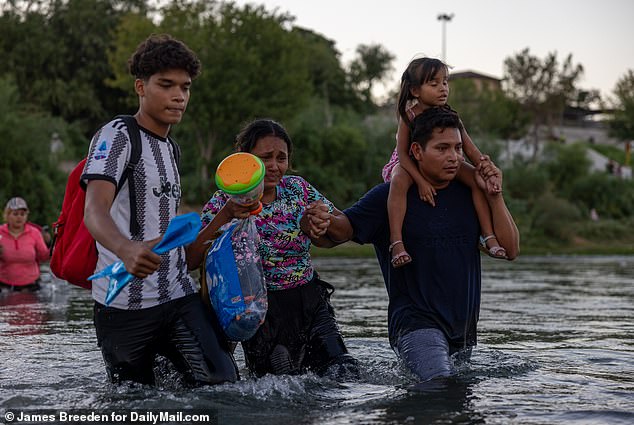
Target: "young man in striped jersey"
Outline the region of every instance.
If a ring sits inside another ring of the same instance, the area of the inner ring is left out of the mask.
[[[134,86],[139,100],[139,109],[134,116],[140,130],[141,146],[140,160],[126,180],[124,175],[131,153],[130,130],[121,119],[115,119],[104,126],[93,136],[82,180],[87,185],[84,223],[97,242],[99,256],[97,271],[120,259],[134,278],[109,306],[104,306],[108,278],[93,281],[94,319],[98,341],[110,379],[114,382],[131,381],[147,384],[154,384],[153,364],[157,353],[170,359],[191,384],[214,384],[237,380],[236,366],[214,316],[206,312],[199,296],[196,283],[188,273],[184,247],[159,255],[150,250],[165,233],[168,223],[177,213],[181,196],[181,190],[175,145],[167,138],[171,127],[181,121],[189,100],[192,81],[200,72],[200,63],[195,54],[183,43],[167,35],[153,35],[140,44],[128,62],[130,72],[135,78]],[[134,218],[139,226],[129,225]]]

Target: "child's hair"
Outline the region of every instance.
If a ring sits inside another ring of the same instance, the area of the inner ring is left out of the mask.
[[[195,53],[182,42],[173,38],[167,34],[152,34],[147,39],[140,43],[135,51],[128,61],[128,67],[130,72],[135,78],[145,80],[157,73],[169,70],[185,70],[193,80],[200,74],[201,64]]]
[[[245,126],[239,133],[236,138],[235,146],[235,150],[239,152],[251,152],[255,146],[256,142],[261,139],[268,136],[277,137],[281,139],[286,143],[288,152],[288,159],[290,164],[292,149],[292,140],[283,126],[277,122],[271,119],[256,119]]]
[[[434,129],[438,128],[442,129],[451,128],[462,130],[462,124],[458,114],[448,106],[435,106],[427,109],[422,113],[415,117],[412,123],[413,129],[411,135],[411,143],[418,143],[424,150],[427,143],[431,138]]]
[[[397,115],[409,125],[412,125],[406,112],[407,102],[415,98],[410,91],[434,78],[438,71],[443,70],[448,71],[448,66],[440,60],[433,58],[424,57],[418,58],[411,61],[402,75],[401,80],[400,91],[397,106]]]

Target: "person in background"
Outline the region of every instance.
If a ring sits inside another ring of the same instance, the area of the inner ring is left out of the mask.
[[[158,255],[151,250],[165,232],[171,219],[176,216],[181,200],[180,177],[174,149],[168,137],[172,125],[180,122],[188,104],[192,81],[200,73],[200,62],[194,53],[182,42],[164,34],[150,36],[139,45],[128,61],[140,107],[134,116],[140,129],[141,157],[132,177],[118,189],[131,151],[130,136],[123,121],[117,118],[102,127],[93,138],[81,180],[87,185],[84,221],[87,228],[97,242],[99,270],[120,259],[134,278],[109,306],[105,305],[108,278],[93,280],[94,320],[98,344],[101,349],[108,374],[112,382],[130,381],[151,385],[155,383],[153,366],[159,353],[170,360],[189,384],[200,385],[218,384],[238,380],[237,368],[216,320],[207,313],[198,292],[198,285],[188,273],[184,247]],[[130,229],[130,199],[133,195],[137,205],[138,232]]]
[[[258,119],[248,124],[237,136],[235,151],[250,153],[260,158],[266,167],[262,200],[263,210],[254,218],[260,239],[259,252],[267,285],[268,308],[265,320],[253,337],[242,343],[247,365],[252,375],[259,377],[265,374],[294,374],[310,371],[320,374],[333,373],[340,376],[348,373],[357,374],[357,361],[349,354],[337,325],[330,297],[334,289],[330,284],[320,279],[312,264],[309,252],[312,238],[305,221],[301,219],[307,206],[318,200],[331,207],[331,202],[301,176],[286,175],[290,165],[293,145],[287,131],[277,122],[267,119]],[[222,191],[217,191],[203,208],[202,214],[203,228],[195,242],[188,247],[189,269],[196,269],[204,260],[204,254],[216,232],[235,218],[247,218],[252,208],[238,205]]]
[[[25,200],[20,197],[14,197],[7,202],[4,212],[4,224],[0,226],[0,290],[5,289],[16,291],[35,291],[40,289],[40,263],[47,261],[49,257],[49,251],[44,240],[43,235],[38,227],[28,222],[29,209]]]

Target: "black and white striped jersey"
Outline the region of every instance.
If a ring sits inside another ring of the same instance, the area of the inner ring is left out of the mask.
[[[166,231],[169,221],[176,216],[181,196],[180,178],[172,144],[166,139],[141,128],[141,157],[133,173],[122,186],[116,196],[110,211],[112,217],[122,234],[132,240],[142,241],[155,239]],[[177,248],[162,255],[161,266],[156,272],[144,279],[134,278],[111,303],[111,307],[130,310],[147,308],[197,292],[197,284],[188,273],[184,248]],[[118,187],[130,157],[131,145],[127,127],[122,119],[114,119],[99,130],[92,139],[85,168],[81,178],[86,183],[92,180],[106,180]],[[113,253],[97,242],[99,256],[97,266],[97,271],[119,260]],[[92,296],[98,302],[104,304],[108,282],[107,277],[93,281]],[[130,231],[130,198],[132,192],[135,202],[140,230],[138,234],[132,235]],[[130,185],[134,185],[134,190],[130,191]]]

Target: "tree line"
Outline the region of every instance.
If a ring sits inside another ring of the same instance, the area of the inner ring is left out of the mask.
[[[344,65],[332,39],[294,24],[293,16],[256,5],[239,6],[229,1],[201,1],[173,0],[157,6],[146,0],[13,0],[0,5],[0,51],[3,65],[0,69],[0,200],[19,195],[29,200],[33,221],[51,223],[60,209],[66,175],[58,168],[61,161],[77,161],[86,155],[90,138],[98,127],[119,113],[135,113],[138,102],[125,63],[140,41],[152,33],[168,33],[184,41],[198,54],[203,66],[201,75],[194,83],[187,114],[172,134],[182,147],[181,169],[184,201],[196,209],[212,194],[214,168],[232,149],[235,135],[244,123],[256,117],[270,117],[286,125],[296,147],[291,170],[303,175],[340,207],[348,206],[369,188],[381,181],[380,172],[394,147],[397,122],[393,95],[387,104],[380,104],[372,97],[372,88],[391,73],[394,56],[380,44],[360,45],[352,62]],[[466,80],[452,83],[450,101],[479,145],[493,153],[497,150],[493,141],[535,137],[557,124],[567,104],[586,105],[597,100],[597,92],[576,89],[584,68],[573,62],[570,54],[561,64],[554,52],[541,60],[526,49],[506,59],[502,91],[479,90]],[[634,138],[634,73],[630,70],[618,84],[613,130],[620,138]]]

